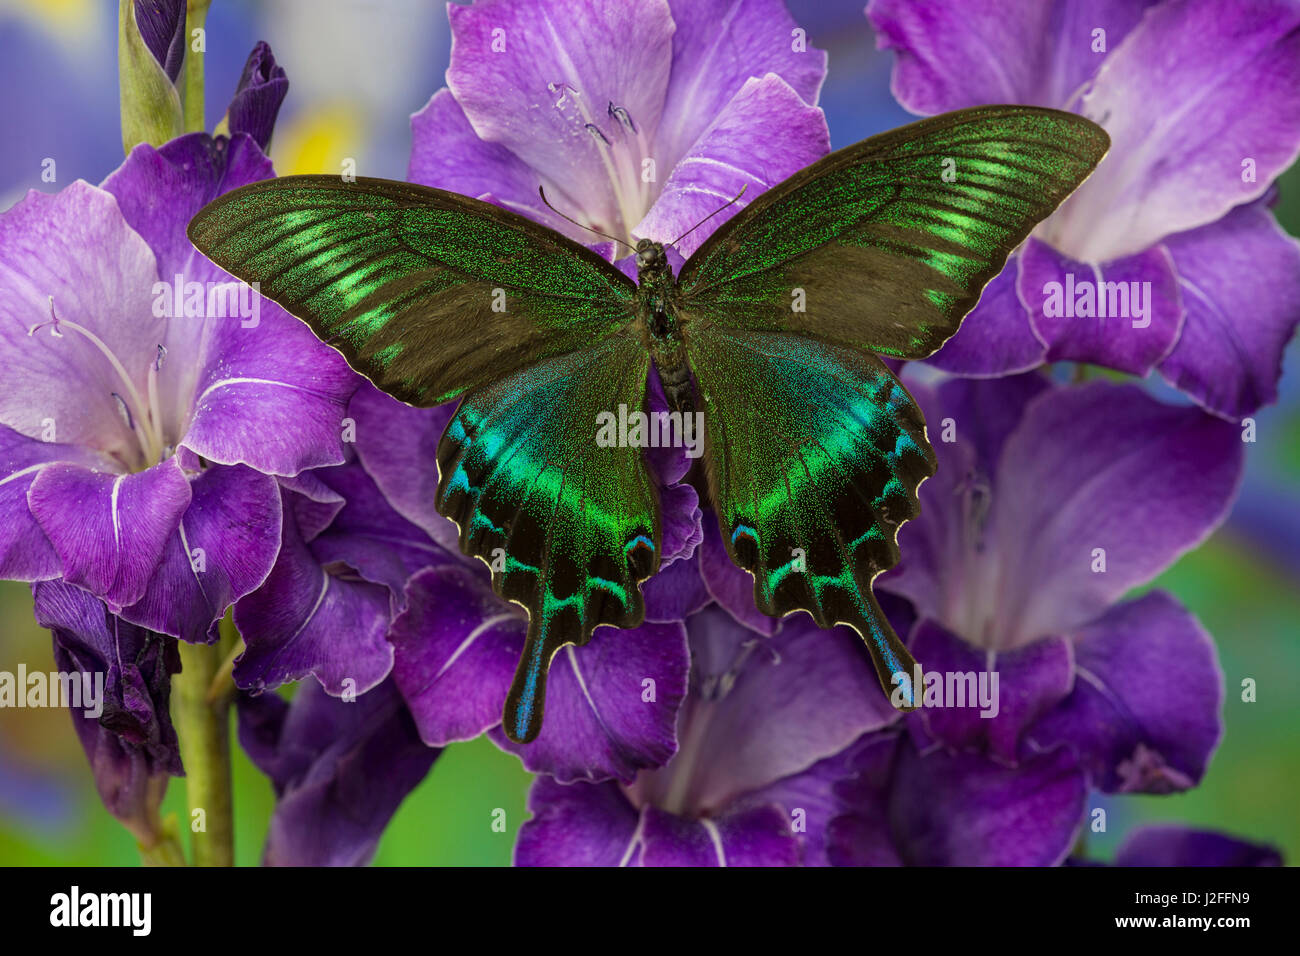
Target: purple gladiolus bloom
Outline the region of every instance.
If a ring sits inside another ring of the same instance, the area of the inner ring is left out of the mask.
[[[224,610],[264,580],[279,550],[280,500],[275,478],[343,460],[340,419],[358,380],[337,354],[319,343],[303,325],[220,270],[193,249],[183,230],[200,206],[226,190],[271,175],[270,165],[251,138],[191,134],[156,148],[141,144],[100,188],[79,181],[52,196],[33,192],[0,217],[0,527],[0,576],[31,581],[59,578],[88,590],[128,622],[191,641],[212,641]]]
[[[643,770],[632,781],[562,784],[544,775],[535,782],[529,804],[533,816],[521,829],[515,853],[516,865],[683,865],[687,866],[826,865],[825,832],[839,809],[833,786],[850,772],[845,758],[856,738],[895,722],[899,715],[880,692],[873,667],[858,635],[848,628],[819,629],[806,614],[789,618],[771,638],[744,627],[715,605],[688,617],[691,664],[689,691],[677,717],[678,752],[662,768]]]
[[[524,214],[587,244],[594,237],[550,212],[539,199],[538,186],[564,214],[628,242],[639,236],[672,242],[747,187],[745,198],[683,242],[679,251],[688,256],[713,229],[762,191],[822,156],[829,148],[828,131],[815,102],[825,74],[825,53],[808,48],[781,0],[647,0],[633,4],[603,0],[480,0],[470,7],[449,6],[453,43],[446,84],[412,120],[414,140],[408,179],[491,201]]]
[[[151,846],[160,839],[158,812],[170,776],[182,774],[178,741],[169,716],[171,677],[181,669],[175,641],[132,625],[109,613],[103,604],[85,591],[62,582],[50,581],[34,585],[36,621],[53,632],[55,660],[60,672],[81,680],[98,698],[91,710],[89,697],[83,693],[81,708],[71,709],[73,722],[90,764],[98,792],[106,808],[133,832],[142,845]]]
[[[227,123],[231,134],[248,133],[264,151],[268,148],[276,119],[281,105],[288,92],[289,83],[284,68],[277,65],[269,44],[259,41],[251,52],[242,72],[235,93],[227,110]]]
[[[874,0],[866,11],[883,47],[897,51],[893,92],[907,109],[926,115],[982,103],[1030,103],[1080,112],[1107,128],[1112,151],[1074,195],[1036,230],[933,363],[960,374],[1003,374],[1062,359],[1095,363],[1143,376],[1153,369],[1208,410],[1232,420],[1276,399],[1282,354],[1300,319],[1294,291],[1300,279],[1300,244],[1281,231],[1267,207],[1267,187],[1300,153],[1300,6],[1285,0],[1243,4],[1198,0],[1080,2],[1025,0]]]
[[[838,863],[1051,864],[1065,859],[1080,825],[1088,786],[1108,792],[1171,792],[1199,782],[1221,734],[1222,681],[1211,639],[1177,601],[1160,590],[1119,601],[1209,534],[1229,509],[1242,470],[1242,442],[1236,427],[1193,408],[1164,406],[1136,387],[1101,383],[1058,389],[1038,374],[986,381],[959,380],[913,390],[937,440],[938,472],[921,490],[922,514],[899,531],[903,563],[877,583],[910,599],[919,615],[908,645],[929,676],[916,690],[925,706],[905,720],[906,733],[883,733],[863,742],[854,758],[857,778],[843,786],[848,813],[832,827],[831,858]]]

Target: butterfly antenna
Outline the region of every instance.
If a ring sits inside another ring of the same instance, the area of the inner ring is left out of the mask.
[[[544,187],[539,185],[539,194],[543,203],[554,213],[574,225],[617,243],[627,246],[635,254],[635,247],[625,241],[582,223],[565,214],[552,205],[545,196]]]
[[[743,184],[738,194],[728,202],[715,210],[703,219],[696,223],[693,227],[669,244],[675,247],[677,243],[688,236],[709,220],[734,204],[743,196],[747,188],[747,184]]]

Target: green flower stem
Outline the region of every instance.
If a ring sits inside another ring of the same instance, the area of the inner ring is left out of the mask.
[[[222,623],[222,639],[213,645],[199,645],[180,642],[182,672],[173,679],[173,714],[177,725],[185,771],[192,832],[198,819],[202,819],[204,828],[191,834],[194,866],[232,866],[234,861],[233,836],[233,809],[229,720],[230,695],[210,696],[210,691],[230,650],[239,640],[228,616]],[[196,816],[195,810],[203,810],[202,816]]]
[[[137,843],[143,864],[152,867],[183,867],[187,864],[178,834],[177,817],[173,814],[160,824],[157,838],[148,844],[142,841]]]
[[[205,130],[204,97],[204,53],[194,51],[194,30],[204,28],[211,0],[188,0],[187,7],[185,42],[188,44],[185,57],[183,110],[185,132],[200,132]]]

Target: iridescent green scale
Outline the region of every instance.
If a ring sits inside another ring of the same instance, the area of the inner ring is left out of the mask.
[[[909,359],[927,356],[952,334],[1011,252],[1097,165],[1109,145],[1103,130],[1077,115],[1030,107],[994,105],[934,117],[835,152],[764,193],[715,231],[674,278],[660,243],[638,242],[638,284],[589,250],[525,218],[475,199],[404,183],[307,175],[252,184],[221,197],[195,216],[188,233],[201,251],[303,320],[377,386],[411,405],[462,401],[439,446],[438,510],[459,524],[462,550],[489,562],[496,592],[528,609],[528,640],[504,708],[504,730],[515,741],[530,741],[541,731],[547,667],[560,646],[586,643],[597,625],[635,626],[645,615],[639,584],[659,568],[659,497],[637,447],[609,447],[595,440],[601,413],[642,407],[651,361],[675,410],[704,413],[705,445],[703,475],[731,560],[755,576],[755,604],[774,617],[805,609],[824,627],[846,622],[863,635],[884,686],[914,663],[871,594],[874,577],[898,561],[897,529],[918,511],[916,488],[936,467],[920,411],[876,353]]]

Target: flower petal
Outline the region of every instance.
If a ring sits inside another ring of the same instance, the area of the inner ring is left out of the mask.
[[[273,782],[278,798],[268,832],[263,863],[272,866],[363,866],[370,860],[388,823],[406,796],[422,781],[441,751],[425,746],[392,683],[388,681],[351,701],[338,701],[312,682],[300,688],[290,704],[275,695],[239,698],[239,728],[241,744]]]
[[[647,0],[630,6],[617,0],[537,0],[529,3],[499,1],[448,8],[453,37],[447,84],[480,138],[504,146],[538,172],[570,210],[583,210],[586,219],[607,229],[628,229],[618,199],[632,184],[616,172],[611,150],[633,150],[637,173],[644,150],[636,137],[651,133],[659,124],[672,61],[673,23],[666,0]],[[614,116],[615,108],[629,118],[627,127]],[[569,202],[575,196],[584,197],[581,203]]]
[[[800,848],[785,814],[778,807],[757,807],[717,818],[685,819],[651,806],[643,809],[642,846],[640,865],[650,867],[675,866],[797,866],[800,861]]]
[[[826,834],[831,822],[839,814],[841,807],[835,791],[835,786],[853,772],[849,758],[853,751],[853,747],[820,761],[800,773],[784,778],[741,798],[734,809],[742,809],[763,805],[780,807],[785,814],[789,826],[801,845],[801,861],[803,866],[828,866]]]
[[[1295,291],[1300,282],[1300,243],[1282,230],[1266,206],[1256,203],[1236,208],[1216,223],[1166,238],[1165,244],[1177,272],[1186,317],[1180,338],[1170,355],[1159,366],[1162,376],[1211,411],[1235,421],[1276,400],[1283,354],[1300,321]]]
[[[867,734],[838,758],[846,764],[846,773],[832,787],[840,813],[830,821],[825,834],[827,861],[834,866],[900,866],[902,862],[891,831],[889,811],[889,786],[903,737],[894,732]]]
[[[33,581],[58,577],[63,569],[60,558],[31,512],[28,502],[28,491],[32,482],[45,466],[54,462],[71,462],[86,468],[105,467],[107,463],[89,450],[73,445],[66,445],[30,438],[0,425],[0,579]]]
[[[781,625],[781,620],[765,615],[756,608],[754,597],[754,579],[752,575],[734,565],[725,549],[715,513],[711,510],[704,513],[701,521],[703,538],[697,551],[701,576],[713,598],[739,622],[757,633],[769,636],[775,633]]]
[[[1116,854],[1115,866],[1168,867],[1210,866],[1221,867],[1264,866],[1282,866],[1283,862],[1281,851],[1272,846],[1247,842],[1224,834],[1169,824],[1153,824],[1139,827],[1127,835]]]
[[[1063,633],[1093,618],[1131,588],[1150,579],[1210,533],[1225,517],[1241,477],[1243,453],[1238,429],[1195,408],[1164,406],[1137,387],[1095,383],[1046,393],[1028,407],[1023,422],[1006,443],[999,466],[991,517],[1005,579],[1001,618],[1006,627],[1000,647],[1016,647],[1037,636]]]
[[[1172,0],[1154,7],[1108,59],[1082,104],[1084,114],[1101,120],[1113,142],[1109,156],[1054,216],[1048,230],[1054,244],[1079,260],[1096,262],[1120,258],[1144,250],[1168,236],[1216,221],[1233,207],[1261,196],[1275,177],[1293,163],[1300,149],[1300,6],[1281,0],[1227,6],[1214,0]]]
[[[285,505],[281,548],[272,571],[260,588],[238,602],[233,617],[247,647],[234,666],[234,678],[238,688],[255,693],[313,674],[331,695],[362,694],[379,684],[392,668],[393,652],[385,637],[390,622],[390,596],[387,588],[348,575],[345,568],[323,567],[303,541],[290,505]]]
[[[220,620],[231,605],[260,586],[270,572],[280,548],[281,498],[275,479],[241,466],[213,466],[200,473],[191,484],[192,497],[140,601],[122,611],[123,618],[153,631],[177,637],[192,643],[211,643],[217,639]]]
[[[990,654],[965,642],[935,622],[926,619],[912,633],[910,648],[927,675],[937,672],[944,688],[951,687],[954,698],[941,700],[938,706],[931,706],[928,692],[922,698],[926,705],[919,713],[928,733],[954,749],[964,750],[984,746],[994,760],[1010,765],[1016,762],[1022,733],[1070,692],[1074,677],[1074,661],[1069,641],[1060,637],[1048,637],[1011,652]],[[951,676],[968,674],[986,682],[992,705],[985,707],[978,686]],[[983,678],[984,671],[998,675],[996,685],[991,677]]]
[[[819,159],[830,150],[829,132],[821,110],[804,102],[797,93],[782,77],[772,73],[747,81],[673,167],[657,200],[643,219],[632,230],[635,235],[674,243],[684,257],[694,252],[711,233],[767,189]],[[690,233],[679,243],[673,242],[709,217],[707,225]],[[724,211],[718,212],[745,188],[745,196]]]
[[[804,102],[815,105],[826,73],[826,51],[808,47],[803,34],[781,0],[669,0],[676,29],[673,36],[673,63],[655,147],[661,163],[670,169],[701,136],[713,117],[718,116],[749,79],[777,73]]]
[[[522,867],[543,866],[626,866],[640,858],[639,814],[615,782],[559,784],[547,775],[536,777],[529,794],[528,807],[533,816],[521,826],[514,851],[514,865]]]
[[[1030,736],[1044,748],[1061,742],[1075,749],[1094,786],[1108,792],[1170,792],[1188,789],[1199,782],[1222,735],[1223,678],[1211,640],[1192,615],[1169,595],[1157,591],[1117,606],[1079,631],[1075,639],[1077,677],[1072,695],[1034,728]]]
[[[702,608],[712,600],[699,571],[698,561],[688,559],[670,563],[641,585],[645,601],[647,621],[661,623],[683,620]]]
[[[276,118],[289,86],[284,68],[277,65],[270,47],[263,41],[259,41],[250,53],[242,72],[234,95],[227,109],[226,119],[232,134],[245,133],[252,137],[263,150],[268,147],[273,131]]]
[[[58,441],[85,446],[134,461],[139,441],[125,423],[114,394],[129,402],[132,388],[145,395],[148,369],[164,339],[164,321],[152,316],[152,288],[158,277],[154,256],[145,241],[128,226],[110,193],[79,181],[51,196],[33,191],[0,216],[0,347],[5,353],[5,388],[0,390],[0,423],[31,437],[41,436],[53,424]],[[84,328],[101,340],[125,370],[129,385],[109,361],[84,335],[68,331],[58,335],[50,324],[52,296],[54,315]],[[140,418],[144,411],[132,401],[132,413]],[[35,335],[29,331],[46,323]]]
[[[1106,56],[1139,21],[1150,0],[1078,0],[1050,3],[1025,0],[871,0],[866,13],[878,35],[878,48],[895,50],[898,57],[890,84],[895,96],[910,112],[927,115],[988,103],[1019,103],[1065,108],[1079,88],[1096,73]],[[1101,50],[1096,49],[1099,29],[1104,31]]]
[[[64,580],[88,589],[116,611],[140,601],[192,497],[189,483],[174,457],[139,474],[118,474],[92,470],[72,463],[57,463],[44,468],[31,484],[28,495],[30,509],[62,561]]]
[[[1048,345],[1048,361],[1072,360],[1102,365],[1143,376],[1170,353],[1182,327],[1183,306],[1172,261],[1163,247],[1156,247],[1136,255],[1094,265],[1073,260],[1031,236],[1022,252],[1018,286],[1019,298],[1026,304],[1034,332]]]

